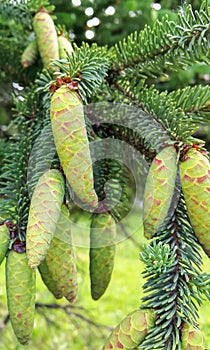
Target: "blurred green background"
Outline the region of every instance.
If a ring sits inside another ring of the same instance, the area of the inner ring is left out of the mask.
[[[7,317],[4,263],[0,270],[0,350],[11,350],[23,349],[32,350],[62,350],[66,349],[83,350],[96,350],[100,349],[111,328],[117,324],[126,314],[139,307],[142,291],[143,280],[141,274],[144,267],[139,258],[141,247],[145,242],[142,232],[140,222],[141,218],[134,215],[126,224],[125,230],[129,232],[129,225],[135,225],[139,228],[131,237],[118,244],[114,271],[110,285],[104,296],[97,302],[92,300],[90,296],[88,269],[88,248],[76,248],[79,276],[79,293],[77,303],[71,308],[65,300],[56,301],[43,284],[37,273],[37,306],[34,332],[31,344],[26,347],[20,346],[16,340]],[[56,26],[64,25],[72,41],[80,45],[83,40],[90,42],[96,42],[100,45],[106,45],[110,47],[133,31],[142,29],[147,24],[152,25],[155,20],[167,14],[170,20],[175,19],[180,6],[184,6],[188,3],[182,0],[164,0],[160,1],[130,0],[55,0],[49,2],[56,7],[54,12]],[[31,23],[23,13],[22,18],[16,16],[5,18],[0,12],[0,165],[2,165],[6,139],[15,132],[13,127],[8,128],[12,115],[13,102],[12,95],[18,96],[20,87],[29,85],[34,81],[37,70],[41,70],[39,59],[36,64],[25,71],[20,66],[20,56],[31,36]],[[195,64],[186,70],[174,73],[167,77],[161,77],[153,82],[159,90],[171,90],[197,84],[208,84],[210,80],[210,68],[203,64]],[[200,325],[206,337],[207,343],[210,344],[210,302],[205,302],[200,311]],[[201,126],[196,136],[205,139],[209,148],[210,144],[210,128],[208,124]],[[210,272],[210,263],[204,256],[204,271]],[[194,9],[198,9],[202,1],[194,0],[190,2]]]

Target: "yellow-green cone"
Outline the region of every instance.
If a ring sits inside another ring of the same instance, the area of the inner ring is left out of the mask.
[[[53,280],[49,270],[48,266],[46,262],[46,260],[44,260],[39,266],[38,268],[42,279],[44,283],[48,289],[54,296],[57,300],[58,299],[62,298],[62,293],[57,286],[54,280]]]
[[[67,56],[66,51],[69,55],[70,54],[73,52],[73,48],[71,44],[68,39],[64,36],[62,36],[62,35],[58,37],[59,56],[60,59],[67,59]]]
[[[28,263],[31,268],[36,268],[44,259],[48,250],[60,215],[64,194],[64,180],[62,175],[57,169],[50,169],[41,176],[36,186],[32,196],[28,220],[26,239],[26,250],[28,259]]]
[[[115,222],[111,215],[107,212],[103,213],[94,214],[91,224],[90,237],[90,269],[91,291],[92,298],[95,300],[99,299],[105,292],[110,282],[113,269],[114,265],[115,252],[116,248],[115,244],[116,232],[116,227]]]
[[[1,225],[0,228],[0,265],[4,259],[7,252],[9,246],[9,242],[10,238],[9,231],[8,227],[5,225]]]
[[[207,350],[207,349],[204,343],[204,338],[200,330],[195,328],[191,325],[187,324],[185,324],[182,331],[181,348],[181,350]]]
[[[64,296],[72,304],[76,299],[78,287],[77,278],[77,272],[74,253],[73,248],[71,244],[71,230],[69,216],[67,208],[63,204],[61,213],[56,229],[55,234],[50,245],[50,248],[46,256],[46,262],[51,276],[62,296]]]
[[[148,332],[148,330],[154,326],[154,313],[151,311],[136,310],[131,313],[127,315],[125,319],[123,319],[119,325],[114,329],[108,338],[102,350],[114,350],[121,349],[128,350],[128,349],[132,350],[137,349],[137,346],[141,344],[146,336]]]
[[[33,64],[36,59],[38,55],[38,49],[36,40],[33,40],[33,41],[29,43],[27,47],[25,49],[21,57],[21,65],[24,67],[22,68],[27,68]]]
[[[33,330],[34,319],[35,305],[35,271],[34,271],[28,267],[26,252],[18,253],[13,250],[9,252],[6,262],[6,285],[8,305],[9,314],[11,323],[15,334],[19,342],[24,345],[28,344],[31,338]]]
[[[51,65],[51,60],[59,59],[59,52],[57,39],[57,35],[54,23],[50,15],[43,9],[42,9],[34,16],[33,23],[34,33],[35,31],[37,43],[39,51],[43,64],[44,67],[51,70],[55,70],[54,69]]]
[[[147,239],[151,239],[154,234],[158,231],[166,218],[173,198],[177,173],[177,152],[173,146],[170,146],[163,149],[153,160],[148,173],[145,189],[144,196],[143,218],[144,230],[144,234]]]
[[[185,160],[180,163],[180,172],[181,184],[185,200],[190,221],[196,235],[200,243],[207,254],[210,258],[210,164],[207,158],[200,152],[193,148],[192,148],[187,151],[185,156]]]
[[[88,206],[88,209],[95,208],[98,202],[94,187],[93,173],[88,140],[84,116],[83,105],[76,92],[70,90],[66,85],[62,85],[53,95],[51,99],[51,105],[50,110],[53,135],[58,155],[64,172],[73,190],[80,201]]]

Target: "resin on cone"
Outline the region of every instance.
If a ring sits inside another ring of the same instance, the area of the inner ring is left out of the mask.
[[[147,239],[151,239],[156,232],[161,228],[161,226],[167,218],[169,213],[168,213],[170,208],[174,193],[177,173],[177,153],[173,145],[165,148],[154,158],[150,167],[146,182],[144,194],[143,218],[144,230],[144,234]]]
[[[21,65],[24,67],[22,68],[27,68],[32,65],[35,61],[38,55],[38,49],[36,40],[32,40],[25,49],[21,57]]]
[[[57,35],[54,23],[50,15],[43,9],[42,9],[38,12],[37,12],[33,19],[33,26],[36,37],[38,48],[43,64],[44,67],[51,70],[56,70],[51,66],[52,60],[60,59],[59,58],[59,50],[58,46]]]
[[[148,332],[148,330],[154,326],[154,313],[151,311],[136,310],[126,316],[121,322],[112,332],[108,338],[102,350],[114,350],[121,349],[128,350],[128,349],[132,350],[137,349],[138,345],[142,343]]]
[[[92,165],[84,116],[83,105],[76,92],[70,90],[66,85],[62,85],[53,95],[51,99],[51,105],[50,109],[52,128],[55,143],[57,151],[62,167],[67,179],[75,194],[83,204],[84,203],[88,209],[95,208],[98,203],[97,196],[94,189],[94,185]]]
[[[6,288],[7,292],[8,308],[11,324],[15,334],[19,342],[24,345],[28,344],[30,340],[32,335],[34,322],[35,304],[35,271],[29,268],[27,260],[26,252],[21,253],[11,250],[8,255],[6,262]]]
[[[191,147],[187,152],[185,156],[185,160],[180,163],[180,174],[181,184],[191,224],[198,239],[204,250],[210,258],[210,164],[208,160],[202,153],[195,149]]]
[[[50,248],[46,256],[46,262],[51,276],[58,290],[70,303],[74,303],[76,299],[77,295],[78,286],[77,279],[77,271],[76,267],[75,256],[71,240],[71,228],[68,209],[63,204],[62,209],[56,229],[55,233],[50,245]]]
[[[9,242],[10,238],[9,231],[8,227],[5,225],[1,225],[0,228],[0,265],[4,259],[7,252],[9,246]]]
[[[90,268],[91,294],[93,299],[96,300],[102,296],[106,290],[110,282],[113,269],[114,265],[114,261],[116,248],[115,244],[116,232],[116,225],[114,220],[108,212],[94,214],[91,224],[90,237]]]
[[[62,175],[57,169],[50,169],[41,176],[34,190],[31,201],[26,236],[26,250],[28,259],[28,263],[31,268],[36,268],[44,259],[48,250],[59,219],[62,204],[64,196],[64,180]]]

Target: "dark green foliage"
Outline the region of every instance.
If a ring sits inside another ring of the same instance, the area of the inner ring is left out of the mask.
[[[149,332],[141,346],[141,349],[173,349],[173,344],[177,344],[177,350],[180,342],[180,334],[179,329],[181,324],[185,321],[195,325],[198,317],[198,307],[205,298],[209,299],[209,283],[210,275],[205,274],[201,274],[202,266],[202,261],[195,235],[190,225],[185,203],[182,194],[177,208],[170,221],[164,229],[156,234],[157,238],[141,254],[141,259],[146,263],[146,269],[142,276],[148,279],[144,286],[143,308],[153,308],[156,315],[156,321],[155,326]]]
[[[8,142],[6,149],[3,168],[0,180],[1,184],[0,192],[2,199],[0,211],[5,218],[12,221],[14,223],[19,239],[24,240],[26,227],[28,218],[29,206],[30,203],[29,198],[29,191],[27,181],[27,174],[28,170],[27,167],[30,154],[35,140],[44,124],[44,111],[38,107],[39,102],[39,96],[32,91],[27,94],[24,94],[24,103],[20,100],[16,100],[16,119],[14,124],[17,128],[17,132]]]
[[[136,104],[141,108],[150,113],[154,120],[154,128],[159,122],[159,128],[165,128],[171,139],[180,140],[186,142],[190,139],[192,134],[197,130],[200,124],[205,121],[209,121],[209,111],[208,107],[210,102],[210,90],[209,86],[201,86],[189,87],[168,93],[167,91],[161,92],[156,89],[153,85],[149,87],[146,85],[142,85],[142,81],[137,85],[134,79],[129,86],[128,84],[128,80],[124,80],[121,85],[119,82],[118,88],[121,93],[126,95],[126,99]],[[156,136],[159,138],[156,132]]]
[[[26,1],[15,1],[11,2],[7,0],[0,2],[0,14],[4,14],[3,15],[6,21],[10,21],[15,19],[15,21],[26,27],[31,28],[31,19],[30,8],[26,3]]]
[[[56,61],[58,67],[62,69],[65,75],[70,76],[73,80],[78,82],[78,86],[80,94],[85,102],[88,97],[91,97],[95,93],[96,93],[105,77],[107,76],[107,72],[109,63],[109,56],[107,56],[107,49],[104,47],[99,47],[95,44],[89,45],[86,43],[82,43],[81,47],[73,46],[74,50],[71,54],[68,54],[68,67],[66,67],[66,64]]]
[[[168,20],[167,16],[160,21],[156,21],[153,27],[146,27],[139,34],[136,32],[116,45],[113,54],[114,60],[113,69],[116,71],[125,69],[130,76],[134,75],[134,70],[130,69],[135,66],[135,75],[137,70],[139,74],[146,77],[149,76],[154,77],[165,74],[171,71],[186,67],[186,65],[196,61],[205,61],[208,65],[209,59],[207,55],[209,47],[208,35],[210,30],[209,23],[208,8],[205,9],[201,8],[199,12],[193,13],[190,4],[186,9],[182,9],[178,17],[178,23],[173,22]]]

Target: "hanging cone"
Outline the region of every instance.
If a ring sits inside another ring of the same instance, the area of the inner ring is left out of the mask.
[[[25,49],[21,57],[21,65],[24,67],[22,68],[27,68],[32,65],[35,61],[38,55],[38,49],[37,45],[36,40],[33,40],[33,41],[29,43],[27,47]]]
[[[67,209],[63,204],[61,213],[56,229],[54,236],[51,243],[50,248],[46,256],[46,262],[51,276],[57,288],[61,294],[63,296],[71,303],[75,302],[77,294],[78,285],[77,280],[77,272],[74,253],[73,248],[71,244],[71,227],[70,225],[69,214]]]
[[[38,268],[41,276],[42,280],[48,289],[54,296],[57,299],[59,299],[63,297],[62,293],[57,286],[54,280],[53,280],[49,270],[48,266],[46,262],[46,260],[44,260],[39,266]]]
[[[187,152],[185,156],[185,160],[180,163],[180,174],[181,184],[191,224],[194,230],[195,234],[206,253],[210,258],[210,164],[208,160],[202,153],[195,149],[191,147]]]
[[[177,173],[177,152],[173,146],[170,146],[163,149],[153,160],[148,173],[145,189],[144,195],[143,218],[144,230],[144,234],[147,239],[151,239],[154,234],[158,231],[163,223],[167,218],[169,209],[173,198]]]
[[[73,52],[73,48],[70,42],[66,37],[61,35],[61,36],[58,37],[59,56],[60,59],[67,59],[67,53],[70,54]]]
[[[50,110],[53,135],[58,155],[64,172],[73,190],[82,203],[86,204],[87,209],[95,208],[98,202],[94,187],[93,173],[88,140],[84,116],[83,106],[76,92],[71,91],[66,85],[62,85],[53,95],[51,99],[51,105]]]
[[[9,314],[11,323],[15,334],[19,342],[24,345],[28,344],[31,338],[33,330],[34,319],[35,305],[35,271],[34,271],[28,267],[27,257],[25,252],[21,253],[11,250],[8,255],[6,262],[6,285],[8,305]]]
[[[55,70],[56,69],[51,66],[51,60],[59,59],[59,53],[56,30],[54,23],[51,17],[47,11],[43,8],[34,16],[33,21],[33,26],[36,37],[38,47],[39,51],[43,64],[44,67],[51,70]]]
[[[44,259],[48,250],[59,218],[64,195],[64,180],[62,175],[57,169],[50,169],[41,176],[36,186],[32,196],[28,220],[26,239],[26,250],[28,259],[28,263],[31,268],[36,268]]]
[[[90,269],[91,291],[92,298],[95,300],[99,299],[105,292],[110,282],[113,269],[114,265],[114,260],[116,247],[115,245],[116,231],[116,227],[115,222],[111,215],[107,212],[104,213],[94,214],[91,224],[90,237]]]

